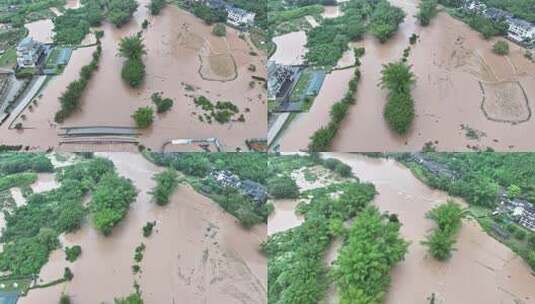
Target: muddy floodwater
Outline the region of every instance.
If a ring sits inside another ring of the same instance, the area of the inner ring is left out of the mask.
[[[456,250],[448,262],[439,262],[428,255],[426,249],[420,243],[434,226],[433,222],[424,216],[433,207],[446,201],[449,197],[446,193],[431,189],[416,179],[408,169],[392,160],[374,159],[359,155],[341,154],[329,154],[325,157],[334,157],[351,166],[355,175],[364,182],[372,182],[379,193],[372,202],[383,211],[397,214],[402,224],[401,232],[403,237],[411,242],[408,253],[403,261],[393,269],[391,286],[388,291],[385,303],[391,304],[404,303],[428,303],[427,298],[435,292],[437,303],[535,303],[535,277],[526,263],[508,248],[486,234],[474,220],[464,220],[457,239]],[[465,204],[462,200],[456,199],[460,204]]]
[[[306,33],[303,31],[299,31],[297,32],[293,32],[279,36],[273,38],[273,42],[276,44],[277,48],[274,54],[269,59],[279,64],[288,65],[297,65],[303,63],[303,58],[306,52]]]
[[[125,296],[133,292],[134,279],[138,281],[145,303],[212,303],[235,304],[245,303],[266,304],[267,272],[266,259],[258,249],[266,234],[266,225],[259,225],[249,230],[243,229],[235,219],[210,200],[184,185],[173,195],[168,205],[161,208],[150,200],[148,192],[155,184],[151,176],[164,169],[147,162],[140,154],[126,153],[106,153],[98,155],[112,160],[120,175],[130,178],[138,190],[137,200],[132,204],[126,217],[113,231],[109,237],[104,237],[87,223],[76,233],[61,235],[62,246],[80,245],[83,253],[75,263],[66,262],[62,250],[55,250],[41,272],[40,278],[45,282],[62,277],[65,266],[70,267],[74,274],[73,281],[49,288],[32,290],[27,296],[20,299],[20,303],[57,303],[62,292],[69,294],[74,302],[91,304],[104,302],[109,303],[116,297]],[[134,276],[132,271],[134,248],[143,242],[146,246],[140,274]],[[142,237],[142,228],[148,221],[157,221],[153,233],[149,238]]]
[[[33,38],[34,40],[45,43],[52,43],[53,33],[53,28],[54,26],[52,20],[48,19],[40,20],[25,24],[25,26],[28,30],[28,36]]]
[[[36,150],[51,147],[62,150],[138,150],[134,145],[117,146],[60,144],[59,132],[61,127],[84,127],[93,126],[134,127],[132,113],[139,107],[152,105],[150,96],[157,92],[174,100],[174,106],[168,113],[156,115],[152,128],[140,130],[139,143],[154,150],[183,150],[192,148],[185,146],[164,145],[172,139],[196,139],[217,138],[225,151],[233,151],[237,148],[246,149],[245,139],[265,139],[267,130],[266,93],[262,82],[253,80],[253,76],[265,77],[265,56],[253,46],[247,35],[240,35],[239,31],[228,27],[226,37],[217,37],[212,34],[212,28],[196,17],[170,4],[157,16],[151,16],[146,7],[148,0],[142,0],[130,23],[118,29],[106,22],[99,29],[105,33],[102,39],[102,56],[97,70],[90,81],[81,101],[81,108],[61,125],[54,124],[53,117],[59,106],[58,99],[68,84],[77,78],[81,67],[89,63],[95,47],[82,48],[75,50],[68,65],[62,74],[49,80],[37,100],[37,105],[24,111],[25,119],[10,117],[0,128],[0,136],[4,144],[25,144]],[[148,29],[142,32],[147,51],[143,59],[146,65],[146,77],[143,85],[137,89],[132,89],[121,80],[120,71],[124,60],[118,56],[117,45],[122,37],[141,31],[141,24],[146,18],[150,23]],[[212,101],[232,101],[241,111],[233,119],[243,114],[245,122],[232,121],[225,124],[201,122],[197,116],[204,112],[193,104],[193,97],[204,95]],[[24,130],[7,129],[12,121],[23,123]],[[36,27],[35,32],[49,32],[48,28]],[[250,65],[255,65],[255,71],[250,71]]]
[[[392,4],[401,7],[407,15],[397,34],[384,45],[369,35],[353,47],[366,47],[366,53],[361,60],[362,77],[358,86],[357,103],[351,107],[332,144],[332,151],[404,151],[421,149],[426,142],[434,142],[438,150],[457,151],[490,147],[502,151],[523,151],[535,148],[535,142],[528,139],[528,134],[535,132],[535,121],[531,115],[535,104],[535,64],[524,57],[525,50],[510,42],[510,55],[498,56],[490,50],[497,39],[484,40],[479,33],[471,29],[467,25],[443,12],[433,19],[428,27],[420,27],[414,17],[419,0],[390,0]],[[411,131],[406,136],[398,136],[391,132],[383,118],[383,111],[387,96],[385,91],[378,87],[382,64],[399,60],[405,48],[409,46],[409,37],[414,33],[420,36],[417,43],[412,48],[409,60],[417,81],[411,92],[414,98],[416,115]],[[293,151],[306,148],[310,137],[318,127],[327,124],[328,110],[331,104],[339,99],[347,89],[348,71],[333,71],[327,78],[309,113],[299,115],[280,140],[281,151]],[[478,138],[470,138],[465,135],[469,129],[479,134]]]

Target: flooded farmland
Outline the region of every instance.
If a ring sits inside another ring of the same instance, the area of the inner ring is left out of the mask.
[[[392,4],[401,7],[407,15],[398,32],[391,40],[381,45],[374,37],[366,36],[363,41],[353,45],[366,47],[366,53],[361,60],[362,77],[358,87],[357,104],[351,107],[333,142],[331,151],[410,151],[422,148],[426,142],[434,142],[439,151],[458,151],[488,147],[502,151],[525,151],[535,147],[533,141],[527,140],[525,136],[535,131],[535,123],[531,117],[531,113],[535,96],[535,64],[524,57],[524,49],[510,42],[510,55],[499,56],[491,52],[492,46],[496,39],[484,40],[479,33],[471,29],[467,25],[443,12],[433,19],[428,27],[419,26],[415,18],[418,0],[391,0]],[[378,86],[382,64],[399,60],[405,48],[409,46],[409,37],[414,33],[420,36],[417,42],[411,49],[409,60],[417,79],[412,91],[415,102],[416,117],[411,130],[406,136],[398,136],[391,132],[383,118],[383,112],[387,93]],[[330,105],[339,99],[331,100],[347,90],[347,79],[340,76],[341,71],[333,71],[327,78],[309,113],[299,115],[280,139],[280,151],[293,151],[306,148],[310,137],[317,128],[327,123],[327,112]],[[472,130],[480,135],[475,138],[467,136],[467,130]],[[328,78],[339,78],[341,83],[330,84]]]
[[[106,148],[117,150],[113,147],[92,145],[81,148],[75,145],[60,144],[59,132],[61,127],[86,127],[90,126],[133,127],[132,113],[139,107],[151,105],[150,95],[157,92],[174,100],[174,106],[167,114],[157,115],[152,128],[140,130],[139,143],[155,150],[178,150],[187,149],[180,146],[165,144],[174,139],[198,139],[215,138],[219,140],[223,150],[233,151],[237,148],[246,149],[245,140],[266,138],[267,119],[264,84],[251,78],[255,76],[265,78],[265,57],[253,45],[247,35],[241,35],[238,30],[227,28],[227,36],[222,38],[212,34],[212,28],[189,13],[169,4],[158,16],[150,16],[146,7],[149,1],[140,1],[138,9],[129,23],[118,30],[106,22],[100,29],[105,33],[102,39],[102,55],[98,70],[89,83],[81,102],[81,109],[61,125],[53,123],[54,114],[59,108],[58,98],[69,83],[76,79],[82,66],[89,63],[94,47],[81,48],[74,51],[69,64],[61,75],[50,79],[40,93],[37,106],[23,111],[24,119],[11,117],[0,128],[0,135],[4,144],[21,144],[44,150],[50,147],[61,150],[92,150]],[[121,80],[120,71],[124,60],[117,55],[117,44],[122,37],[141,31],[141,24],[146,18],[151,23],[143,35],[148,54],[143,58],[147,68],[145,82],[140,89],[131,89]],[[235,120],[225,124],[201,122],[197,116],[203,112],[193,104],[193,98],[202,95],[214,101],[232,101],[244,117],[244,122]],[[8,128],[16,122],[22,122],[24,130]],[[134,145],[128,145],[118,150],[138,150]],[[36,27],[35,32],[50,32],[48,28]],[[255,65],[255,72],[250,71],[250,65]]]
[[[130,178],[138,190],[137,200],[131,205],[127,215],[107,238],[87,223],[75,233],[61,235],[62,246],[81,245],[83,253],[75,263],[68,263],[62,250],[55,250],[41,271],[40,278],[46,282],[62,277],[64,267],[70,267],[74,275],[74,280],[48,288],[31,290],[27,296],[20,299],[20,303],[57,303],[61,293],[69,294],[74,303],[109,303],[116,297],[123,297],[133,292],[134,279],[138,282],[145,303],[218,303],[231,304],[245,303],[264,304],[267,285],[267,269],[265,259],[258,249],[266,234],[266,226],[260,224],[247,231],[230,215],[213,202],[186,185],[179,186],[168,205],[161,207],[152,202],[148,192],[155,184],[152,175],[165,169],[154,166],[139,154],[129,153],[102,153],[97,155],[112,160],[120,175]],[[134,248],[143,242],[146,247],[140,273],[135,276],[132,272]],[[148,238],[143,238],[142,227],[149,221],[156,221],[155,232]]]

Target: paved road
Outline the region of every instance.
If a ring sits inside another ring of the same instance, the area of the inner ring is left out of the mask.
[[[12,119],[10,123],[10,127],[18,117],[21,113],[33,99],[44,83],[47,77],[48,76],[41,75],[32,80],[31,87],[27,89],[25,94],[22,100],[18,104],[15,109],[11,113]]]
[[[271,145],[273,141],[279,133],[287,120],[291,114],[286,112],[279,115],[268,132],[268,146],[270,146]]]

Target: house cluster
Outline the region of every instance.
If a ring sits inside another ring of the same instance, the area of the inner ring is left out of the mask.
[[[221,10],[225,10],[227,14],[227,23],[236,26],[253,25],[256,14],[227,3],[222,0],[192,0],[192,2],[200,3],[205,5],[213,9]]]
[[[507,22],[508,26],[508,38],[517,42],[526,42],[535,41],[535,25],[525,20],[517,18],[512,14],[503,10],[487,6],[486,4],[476,0],[466,0],[463,7],[467,11],[484,15],[496,22],[503,21]]]
[[[298,78],[300,68],[296,66],[282,65],[277,63],[273,61],[268,61],[267,67],[268,69],[268,99],[276,99],[285,95],[287,91]]]
[[[535,232],[535,207],[528,201],[521,199],[516,198],[512,199],[508,197],[506,193],[500,194],[501,202],[493,213],[494,215],[499,214],[509,214],[514,221],[525,228]]]
[[[427,158],[421,153],[412,153],[410,156],[413,161],[415,161],[427,169],[428,171],[434,175],[443,176],[453,180],[457,178],[458,174],[454,171],[450,169],[445,165],[436,162]]]
[[[236,189],[254,201],[259,205],[264,204],[267,200],[268,196],[266,187],[258,183],[251,180],[241,180],[238,176],[227,170],[213,170],[209,175],[221,186],[227,188],[231,188]]]
[[[19,43],[16,48],[17,62],[17,68],[35,68],[40,60],[45,54],[45,48],[44,44],[39,42],[29,36],[22,39]]]

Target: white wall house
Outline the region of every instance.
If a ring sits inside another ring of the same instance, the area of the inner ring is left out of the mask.
[[[509,26],[508,33],[509,38],[519,42],[535,39],[535,25],[523,20],[515,19],[508,19]]]
[[[30,37],[26,37],[18,44],[16,50],[17,60],[17,64],[19,68],[35,68],[38,61],[44,50],[42,43],[39,42]]]
[[[227,18],[227,22],[235,26],[247,25],[251,25],[254,23],[255,13],[249,12],[240,8],[235,7],[231,6],[227,6],[226,8],[227,14],[228,12]]]

